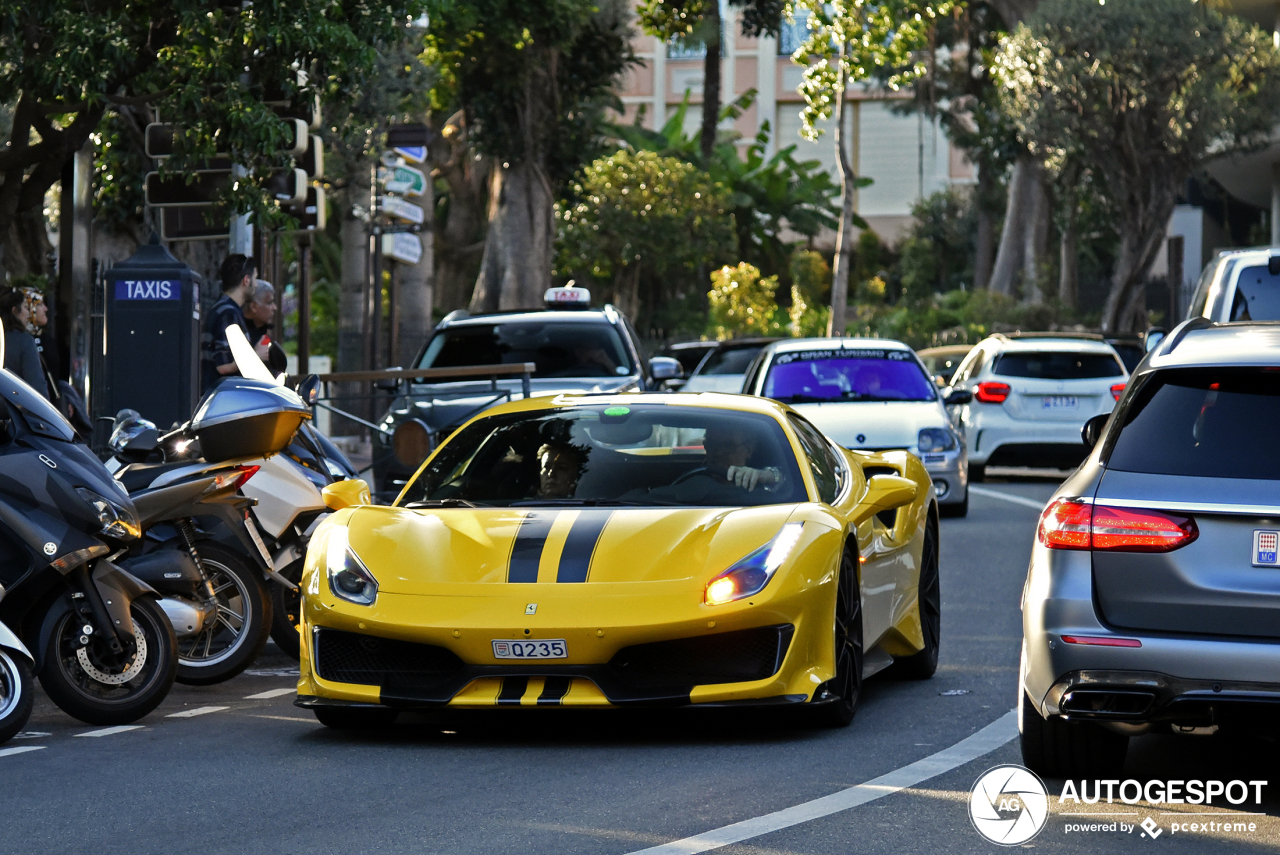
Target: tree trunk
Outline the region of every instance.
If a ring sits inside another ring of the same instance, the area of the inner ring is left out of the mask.
[[[394,333],[398,349],[390,355],[394,364],[410,368],[433,326],[434,242],[431,236],[433,227],[433,186],[428,180],[423,196],[409,200],[424,211],[423,232],[413,236],[422,244],[422,254],[418,264],[401,266],[396,297],[397,303],[395,315],[397,329]]]
[[[336,371],[343,372],[363,369],[365,349],[364,332],[364,294],[368,272],[368,242],[365,222],[352,213],[354,207],[368,209],[370,193],[370,175],[367,167],[357,167],[352,170],[352,181],[339,205],[344,214],[341,231],[342,257],[338,313],[338,346]],[[342,384],[337,393],[341,398],[335,403],[337,407],[362,416],[365,401],[355,398],[362,392],[357,384]],[[334,419],[333,428],[337,435],[360,434],[363,428],[345,419]]]
[[[1167,226],[1176,201],[1172,188],[1180,187],[1182,183],[1172,178],[1151,191],[1155,198],[1121,211],[1119,217],[1120,243],[1111,281],[1111,287],[1103,310],[1102,327],[1104,333],[1109,334],[1140,330],[1134,326],[1136,312],[1145,315],[1145,304],[1140,302],[1149,270],[1163,244]],[[1145,317],[1136,320],[1145,329]]]
[[[620,267],[614,275],[612,302],[621,313],[635,322],[644,324],[639,314],[641,307],[639,290],[641,269],[637,262]]]
[[[1031,200],[1028,188],[1034,182],[1028,172],[1032,168],[1030,156],[1022,156],[1015,162],[1008,186],[1005,218],[1001,236],[989,283],[990,291],[1011,296],[1015,290],[1017,275],[1023,264],[1023,253],[1025,249],[1024,231]]]
[[[470,305],[473,312],[541,307],[544,292],[550,287],[555,232],[552,188],[544,170],[534,163],[523,161],[495,168],[492,175],[489,205],[489,226],[480,271]]]
[[[991,280],[994,251],[994,219],[987,204],[991,189],[992,181],[989,167],[980,165],[973,203],[976,207],[976,229],[973,288],[978,289],[986,288]]]
[[[709,0],[704,25],[709,33],[706,43],[706,55],[704,61],[702,120],[700,139],[700,148],[704,167],[710,163],[716,142],[721,98],[721,57],[722,27],[718,0]],[[658,117],[659,126],[663,117]]]
[[[1058,300],[1063,310],[1073,313],[1078,307],[1078,203],[1075,194],[1069,191],[1065,194],[1066,214],[1067,218],[1060,239],[1060,260],[1059,269]]]
[[[1035,163],[1032,171],[1028,172],[1028,176],[1033,178],[1030,188],[1030,198],[1026,228],[1024,234],[1022,285],[1022,300],[1029,304],[1042,304],[1044,296],[1041,286],[1042,269],[1047,250],[1051,210],[1050,192],[1042,165]]]
[[[832,309],[828,335],[844,336],[846,332],[848,292],[856,239],[854,232],[854,219],[856,200],[856,176],[850,162],[844,139],[847,114],[849,103],[846,97],[847,76],[841,71],[840,85],[836,89],[840,107],[836,112],[837,123],[834,136],[837,155],[837,172],[843,192],[840,221],[837,232],[836,247],[832,276]]]
[[[448,184],[448,197],[444,216],[434,219],[434,304],[445,312],[468,307],[481,265],[487,227],[486,210],[493,160],[488,156],[474,156],[469,143],[465,115],[461,110],[449,118],[439,135],[433,138],[430,153],[433,177],[441,178]]]

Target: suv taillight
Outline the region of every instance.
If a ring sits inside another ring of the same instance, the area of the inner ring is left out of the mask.
[[[1114,400],[1118,401],[1123,393],[1126,387],[1125,383],[1111,385],[1110,390]]]
[[[1159,553],[1172,551],[1193,542],[1199,535],[1194,519],[1146,509],[1112,507],[1064,499],[1060,499],[1049,505],[1041,515],[1037,539],[1048,548],[1107,551]]]
[[[990,381],[985,381],[978,384],[974,394],[975,399],[979,402],[1001,404],[1007,399],[1011,391],[1010,384]]]

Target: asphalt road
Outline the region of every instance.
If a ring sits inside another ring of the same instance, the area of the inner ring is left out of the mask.
[[[738,841],[714,850],[723,853],[998,852],[973,829],[967,807],[971,786],[987,768],[1020,760],[1008,714],[1015,702],[1020,634],[1019,598],[1037,515],[1036,508],[1054,489],[1051,479],[989,481],[972,498],[969,518],[942,521],[943,648],[938,674],[928,682],[868,681],[856,721],[844,730],[812,730],[787,717],[740,712],[584,713],[560,710],[408,717],[383,733],[360,735],[328,730],[291,704],[295,665],[271,648],[252,671],[218,687],[176,687],[164,704],[135,729],[107,732],[75,722],[41,696],[25,735],[0,748],[0,853],[416,853],[630,853],[713,832]],[[1232,820],[1256,823],[1253,832],[1173,832],[1174,820],[1221,821],[1205,817],[1176,817],[1149,805],[1059,805],[1054,797],[1045,830],[1025,847],[1052,852],[1126,852],[1143,845],[1185,852],[1258,852],[1280,850],[1280,754],[1269,742],[1221,737],[1148,736],[1133,741],[1125,778],[1278,780],[1265,790],[1262,817],[1229,811]],[[1142,831],[1067,831],[1073,823],[1139,823],[1149,815],[1162,830],[1158,839],[1142,838]],[[714,830],[763,817],[738,833]],[[681,844],[680,852],[709,851],[695,840]],[[1046,782],[1055,797],[1062,782]]]

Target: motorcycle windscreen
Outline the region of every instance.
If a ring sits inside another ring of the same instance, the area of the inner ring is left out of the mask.
[[[31,431],[44,436],[70,442],[75,441],[76,437],[74,430],[69,423],[53,406],[47,399],[16,375],[7,370],[0,369],[0,394],[12,410],[17,412]]]

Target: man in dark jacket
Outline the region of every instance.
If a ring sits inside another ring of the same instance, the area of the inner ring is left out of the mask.
[[[202,393],[207,391],[224,377],[239,374],[231,352],[226,333],[228,326],[239,326],[249,339],[242,308],[252,292],[257,271],[255,260],[240,254],[232,254],[225,259],[220,270],[222,295],[212,306],[206,319],[201,340],[201,353]],[[260,357],[266,358],[266,346],[257,348]]]

